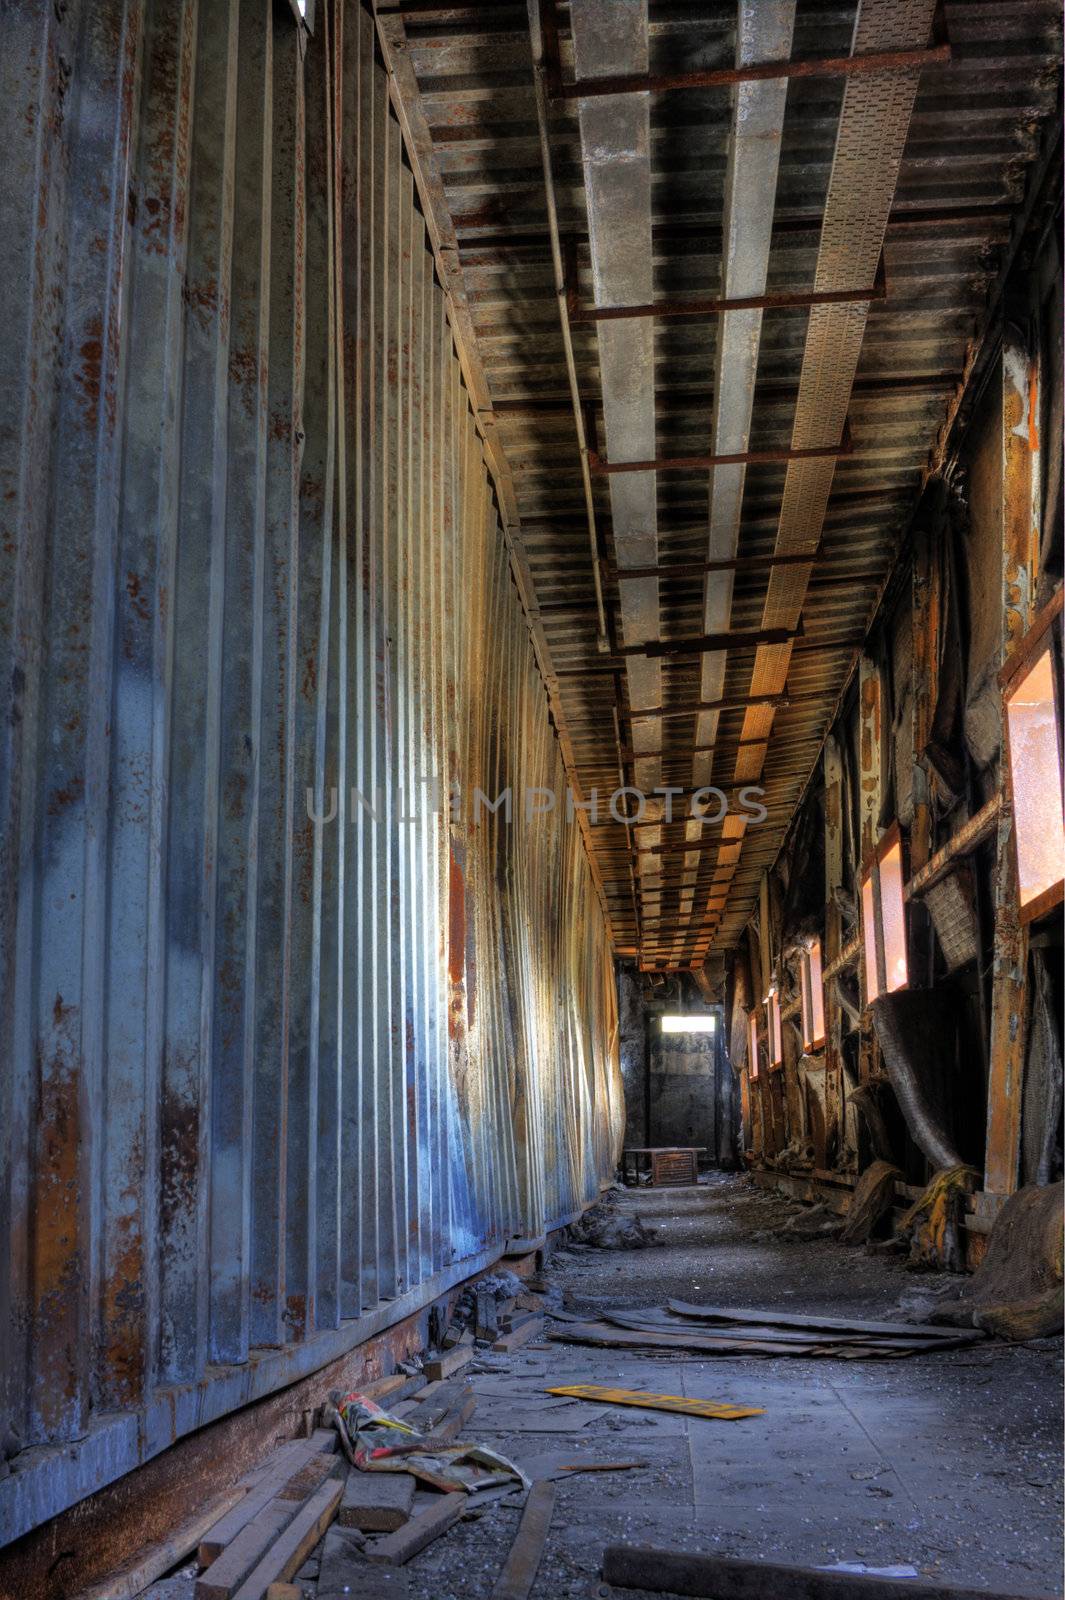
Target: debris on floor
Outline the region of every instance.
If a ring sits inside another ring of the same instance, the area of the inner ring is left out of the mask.
[[[932,1269],[961,1273],[964,1265],[964,1253],[961,1238],[964,1200],[979,1179],[974,1168],[961,1164],[956,1164],[936,1172],[924,1190],[900,1220],[895,1230],[898,1238],[909,1244],[908,1266],[915,1270]]]
[[[1065,1233],[1065,1182],[1052,1185],[1022,1188],[1006,1202],[995,1221],[988,1242],[985,1258],[960,1295],[939,1302],[931,1313],[934,1321],[974,1327],[1008,1340],[1036,1339],[1063,1332],[1063,1237]]]
[[[597,1205],[593,1206],[566,1230],[566,1242],[563,1248],[588,1247],[604,1250],[629,1250],[649,1247],[655,1243],[655,1230],[644,1225],[639,1217],[619,1209],[618,1197],[609,1191]]]
[[[980,1332],[947,1332],[942,1327],[918,1324],[893,1324],[819,1317],[800,1317],[768,1310],[734,1312],[670,1301],[668,1307],[636,1311],[604,1310],[596,1321],[574,1322],[567,1320],[548,1334],[552,1340],[624,1349],[697,1351],[702,1353],[818,1357],[897,1357],[942,1350],[979,1340]]]
[[[552,1395],[573,1397],[619,1405],[678,1413],[718,1420],[736,1420],[764,1414],[764,1408],[739,1406],[732,1403],[688,1398],[680,1396],[586,1384],[550,1387],[546,1392]]]

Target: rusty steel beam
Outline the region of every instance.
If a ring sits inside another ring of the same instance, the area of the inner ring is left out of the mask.
[[[596,97],[668,92],[733,86],[738,84],[786,79],[831,76],[853,77],[873,73],[918,71],[929,65],[946,64],[951,60],[950,42],[943,41],[920,49],[876,51],[846,56],[821,57],[804,60],[757,63],[731,68],[719,68],[673,73],[620,75],[578,79],[574,82],[562,83],[555,92],[556,98],[584,100]]]
[[[849,290],[815,291],[779,291],[747,296],[719,297],[695,297],[688,299],[657,301],[646,305],[595,307],[580,305],[573,294],[570,301],[570,322],[576,324],[633,318],[671,319],[722,315],[729,312],[771,309],[806,309],[819,305],[882,301],[888,296],[882,258],[872,287]]]
[[[839,444],[714,454],[659,458],[626,462],[608,462],[598,455],[590,453],[589,460],[590,469],[594,475],[604,475],[675,470],[697,470],[728,465],[769,464],[806,460],[845,457],[854,453],[854,443],[849,423],[845,423]]]

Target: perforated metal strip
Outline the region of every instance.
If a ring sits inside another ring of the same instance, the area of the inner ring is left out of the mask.
[[[826,203],[815,280],[819,293],[873,281],[884,240],[920,75],[917,70],[852,76],[846,85]],[[842,437],[868,315],[868,303],[814,307],[810,312],[792,439],[793,448],[836,444]],[[775,547],[776,554],[813,552],[820,538],[836,465],[831,458],[789,462]],[[852,53],[920,48],[929,40],[935,0],[864,0],[856,20]],[[771,575],[763,615],[763,627],[797,627],[813,566],[777,568]],[[745,742],[736,762],[735,782],[754,782],[762,772],[774,709],[752,705],[745,715],[741,737]],[[752,696],[784,692],[791,655],[791,645],[759,647],[750,679]],[[702,935],[697,954],[709,946],[709,935]]]

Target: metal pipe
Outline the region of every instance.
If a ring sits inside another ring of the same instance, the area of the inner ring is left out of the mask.
[[[611,649],[600,569],[600,555],[584,418],[572,341],[567,302],[567,291],[560,237],[547,122],[546,72],[538,0],[528,0],[528,9],[535,99],[555,288],[567,373],[579,451],[598,620],[597,648],[601,653]]]

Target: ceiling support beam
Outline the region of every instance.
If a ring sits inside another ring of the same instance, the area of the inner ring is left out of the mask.
[[[852,79],[872,74],[914,72],[928,65],[948,63],[952,56],[948,40],[913,49],[872,51],[846,56],[821,57],[797,61],[782,59],[736,67],[663,74],[632,74],[593,78],[578,78],[575,82],[559,84],[553,93],[558,98],[579,100],[595,97],[667,92],[733,86],[751,83],[782,82],[795,78],[842,76]]]
[[[650,100],[645,92],[577,102],[588,223],[593,295],[597,308],[648,303],[654,298],[652,220]],[[603,429],[607,453],[619,459],[643,459],[642,469],[610,481],[610,504],[615,561],[620,573],[627,567],[658,564],[657,515],[654,327],[650,321],[626,320],[598,324],[597,335]],[[571,0],[570,22],[577,75],[639,75],[649,68],[648,0]],[[657,579],[619,580],[619,628],[628,703],[633,709],[658,703],[662,697],[662,666],[644,649],[662,638]],[[639,752],[631,765],[634,785],[649,793],[661,782],[662,728],[651,722],[630,740]],[[541,14],[554,24],[556,0],[542,0]],[[643,843],[659,840],[658,828],[639,829]],[[595,472],[595,456],[589,451],[588,470]]]
[[[569,316],[571,324],[642,318],[666,319],[715,316],[729,312],[771,309],[808,309],[815,305],[878,301],[888,297],[882,256],[872,287],[827,291],[781,291],[748,296],[706,297],[659,301],[644,305],[605,307],[583,306],[578,303],[574,284],[570,290]]]
[[[815,287],[828,291],[871,276],[881,255],[923,62],[914,61],[905,69],[852,75],[846,80],[815,275]],[[792,448],[811,448],[838,438],[848,413],[869,310],[860,304],[815,306],[810,313],[792,437]],[[818,548],[834,476],[834,460],[793,459],[787,470],[775,548],[777,554],[802,554]],[[852,57],[881,53],[918,54],[930,35],[937,0],[861,0],[854,26]],[[763,612],[765,627],[796,625],[805,601],[810,569],[800,566],[772,573]],[[747,710],[741,735],[749,743],[738,754],[733,776],[735,782],[756,782],[762,772],[773,722],[773,706],[768,703]],[[771,695],[785,690],[791,657],[790,645],[759,647],[751,678],[751,693]],[[706,930],[693,947],[701,959],[708,950],[711,934]]]

